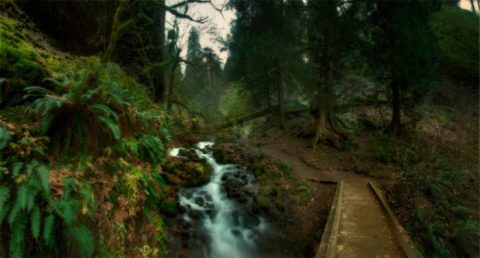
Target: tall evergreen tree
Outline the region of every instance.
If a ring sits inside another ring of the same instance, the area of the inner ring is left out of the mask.
[[[220,78],[222,73],[220,60],[213,50],[209,48],[202,49],[199,40],[199,33],[197,29],[192,28],[189,35],[188,42],[187,59],[184,80],[182,86],[181,94],[185,102],[190,108],[195,110],[204,114],[204,118],[211,120],[217,120],[220,116],[218,103],[219,101],[219,86],[221,83]]]
[[[319,76],[317,82],[315,107],[316,111],[315,132],[315,143],[319,140],[335,140],[339,136],[344,138],[344,133],[337,120],[334,109],[336,101],[335,90],[336,81],[340,75],[340,65],[344,56],[351,48],[358,35],[358,13],[363,5],[360,1],[332,0],[324,1],[308,1],[308,44],[313,65]]]
[[[434,61],[435,39],[429,23],[431,14],[439,7],[437,1],[419,0],[387,2],[379,0],[374,2],[372,16],[372,20],[376,28],[373,38],[375,45],[375,55],[370,55],[374,58],[376,66],[385,68],[386,79],[391,91],[392,115],[389,130],[396,134],[401,132],[402,125],[401,121],[402,111],[409,112],[424,94],[430,84]]]
[[[248,0],[230,0],[229,6],[235,9],[237,17],[232,26],[232,34],[229,44],[230,54],[226,69],[230,79],[241,82],[243,88],[253,93],[255,105],[261,107],[265,107],[271,110],[273,106],[272,99],[276,100],[281,126],[285,127],[285,110],[286,106],[285,93],[285,85],[291,77],[290,72],[294,69],[289,69],[291,65],[301,62],[302,58],[295,46],[301,43],[300,38],[295,36],[297,32],[293,32],[295,18],[300,20],[300,7],[304,3],[296,0],[283,1],[267,0],[258,1]],[[297,6],[298,12],[288,12]]]

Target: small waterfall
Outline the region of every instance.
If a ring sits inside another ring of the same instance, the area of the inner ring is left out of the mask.
[[[213,142],[201,142],[196,145],[195,151],[198,156],[206,159],[213,169],[213,173],[209,183],[203,186],[196,188],[183,189],[179,194],[179,201],[180,205],[185,212],[183,216],[184,221],[192,225],[192,230],[196,231],[193,235],[189,249],[189,257],[202,258],[245,258],[256,257],[257,248],[256,244],[261,236],[267,229],[267,223],[265,219],[257,215],[249,214],[243,210],[242,204],[228,197],[223,185],[226,175],[245,172],[240,166],[229,164],[218,164],[213,157],[211,149]],[[169,155],[178,157],[181,148],[174,148],[169,151]],[[254,181],[254,177],[245,173],[241,177],[251,183]]]

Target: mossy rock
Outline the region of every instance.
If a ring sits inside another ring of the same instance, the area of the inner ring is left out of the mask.
[[[209,182],[211,174],[213,171],[213,169],[208,163],[204,162],[187,162],[184,167],[184,171],[190,176],[186,177],[190,179],[185,182],[186,186],[193,187],[200,186],[205,184]]]

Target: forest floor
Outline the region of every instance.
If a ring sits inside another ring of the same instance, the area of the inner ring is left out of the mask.
[[[337,247],[337,257],[404,257],[402,252],[393,235],[380,205],[368,187],[368,181],[373,178],[354,173],[345,169],[345,165],[348,164],[348,158],[344,153],[332,151],[329,147],[321,145],[313,149],[309,140],[283,136],[260,139],[256,142],[270,157],[283,162],[287,162],[292,166],[295,176],[306,180],[344,182],[344,193]],[[324,161],[328,159],[328,165]],[[306,215],[307,218],[314,215]]]

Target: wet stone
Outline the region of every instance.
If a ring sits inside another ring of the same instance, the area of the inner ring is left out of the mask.
[[[191,219],[196,220],[203,218],[203,213],[200,211],[196,210],[192,210],[188,212],[188,215]]]
[[[194,198],[194,200],[196,204],[202,207],[204,206],[205,202],[206,201],[202,198],[204,197],[198,196]]]
[[[234,229],[231,230],[231,232],[234,236],[239,237],[243,236],[242,235],[239,229],[234,228]]]

